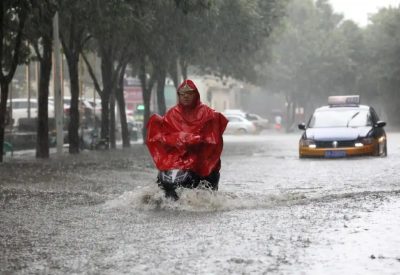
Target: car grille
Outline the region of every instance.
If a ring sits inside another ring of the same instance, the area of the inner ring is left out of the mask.
[[[315,141],[317,148],[334,148],[332,144],[333,144],[333,141]],[[335,148],[353,147],[355,147],[355,142],[354,140],[352,141],[336,141],[338,142],[338,146]]]

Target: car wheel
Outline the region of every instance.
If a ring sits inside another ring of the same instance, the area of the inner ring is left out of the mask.
[[[242,134],[246,134],[247,132],[247,130],[242,128],[238,130],[238,133]]]
[[[385,141],[385,145],[384,154],[385,158],[388,154],[388,153],[387,150],[388,152],[387,147],[387,141]]]
[[[379,144],[375,144],[377,145],[374,145],[372,156],[377,157],[379,157],[380,156],[379,151]]]

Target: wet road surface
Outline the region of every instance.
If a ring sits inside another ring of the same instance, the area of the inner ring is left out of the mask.
[[[145,146],[137,145],[128,150],[83,153],[79,156],[67,156],[39,162],[28,156],[16,158],[0,165],[0,274],[400,274],[400,134],[388,134],[389,157],[385,158],[361,158],[337,160],[299,160],[297,150],[299,135],[283,135],[268,133],[260,136],[227,136],[222,162],[220,191],[214,194],[206,190],[182,191],[180,201],[172,202],[165,199],[154,183],[156,171]]]

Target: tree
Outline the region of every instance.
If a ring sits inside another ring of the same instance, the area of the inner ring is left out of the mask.
[[[101,71],[103,87],[100,87],[99,83],[87,58],[86,59],[85,48],[82,52],[82,55],[88,68],[88,70],[95,84],[95,87],[101,97],[102,113],[101,138],[110,137],[111,146],[115,148],[115,123],[111,123],[112,129],[110,129],[110,114],[109,110],[110,104],[110,95],[114,92],[121,69],[124,63],[120,58],[128,49],[130,45],[126,35],[129,28],[132,24],[138,21],[134,16],[134,9],[136,6],[125,1],[113,0],[97,0],[91,2],[89,10],[93,17],[89,20],[88,27],[88,31],[94,39],[95,43],[90,44],[91,48],[86,47],[86,51],[97,52],[101,58]],[[115,115],[113,106],[111,106],[111,116],[114,117]]]
[[[70,107],[70,119],[68,131],[69,141],[69,151],[71,154],[75,154],[79,153],[79,90],[79,74],[78,70],[79,64],[79,55],[82,51],[85,44],[91,37],[87,32],[87,7],[91,5],[91,1],[72,0],[68,1],[58,0],[58,4],[60,17],[60,37],[63,50],[67,60],[70,79],[71,102]]]
[[[125,111],[126,109],[124,95],[124,76],[126,68],[128,64],[129,59],[125,59],[123,64],[121,68],[121,70],[119,74],[118,79],[116,90],[115,92],[116,98],[120,112],[121,128],[121,132],[123,144],[123,148],[127,148],[130,147],[130,140],[128,128],[127,123],[126,113]]]
[[[242,0],[222,1],[215,1],[214,5],[206,15],[205,20],[201,13],[197,20],[192,20],[192,25],[198,25],[198,30],[191,45],[185,49],[181,49],[181,53],[186,63],[198,67],[204,74],[213,74],[220,77],[232,77],[236,79],[247,81],[255,83],[257,80],[257,76],[254,65],[256,60],[258,51],[263,49],[266,54],[269,48],[266,42],[273,32],[274,29],[280,26],[284,14],[287,0],[273,0],[269,1],[255,0]],[[192,34],[189,30],[185,39],[191,39]]]
[[[0,75],[1,95],[0,106],[0,162],[3,162],[3,154],[5,126],[5,118],[8,98],[9,86],[15,73],[17,66],[21,61],[21,50],[23,43],[23,34],[27,17],[31,7],[29,1],[19,0],[18,1],[12,0],[4,0],[0,2],[0,62],[1,66]],[[12,30],[14,25],[16,25],[16,31]],[[4,73],[3,69],[8,72]],[[9,25],[9,29],[5,27]]]
[[[362,85],[368,88],[369,95],[376,99],[375,102],[382,106],[388,116],[389,123],[394,126],[400,126],[400,118],[399,114],[400,104],[398,88],[400,84],[400,65],[398,61],[400,57],[400,30],[400,8],[384,8],[370,18],[372,23],[365,31],[365,35],[366,53],[368,57],[365,65],[364,76]]]
[[[287,103],[286,126],[288,131],[294,121],[294,109],[299,106],[306,108],[308,104],[319,104],[326,101],[326,97],[332,93],[336,93],[342,90],[340,81],[351,63],[346,42],[338,28],[342,17],[334,13],[327,1],[319,1],[315,3],[311,0],[304,1],[295,0],[288,7],[288,15],[284,32],[280,35],[276,34],[274,38],[278,41],[273,48],[273,55],[272,62],[266,62],[258,68],[261,83],[270,89],[285,94]]]
[[[51,0],[32,0],[33,8],[29,18],[29,27],[26,32],[27,39],[29,40],[35,50],[37,60],[40,62],[40,74],[38,100],[37,138],[36,153],[36,158],[49,158],[49,138],[48,115],[48,108],[49,86],[52,68],[53,38],[53,20],[56,10],[56,3]]]

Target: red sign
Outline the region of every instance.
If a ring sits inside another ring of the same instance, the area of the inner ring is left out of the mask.
[[[136,110],[138,106],[145,103],[143,101],[142,90],[140,86],[131,86],[129,87],[124,87],[124,95],[126,106],[128,110]],[[150,108],[152,111],[152,107],[154,99],[154,93],[151,94],[150,103]]]
[[[138,103],[142,104],[143,103],[142,90],[140,87],[124,87],[124,94],[125,102],[128,103]]]

